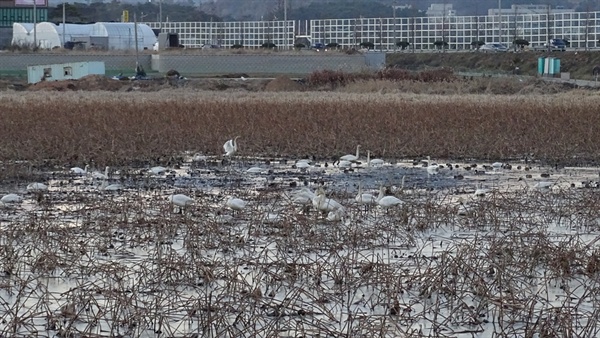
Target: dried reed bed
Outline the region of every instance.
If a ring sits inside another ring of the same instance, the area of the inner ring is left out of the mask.
[[[422,155],[445,158],[462,158],[499,159],[528,156],[547,161],[569,163],[591,160],[600,156],[599,137],[593,126],[600,124],[600,117],[592,107],[599,106],[600,96],[575,92],[550,96],[424,95],[369,93],[365,94],[305,92],[283,94],[230,92],[224,93],[163,91],[156,93],[1,93],[0,160],[30,160],[38,164],[49,159],[62,165],[94,162],[99,165],[127,164],[137,161],[166,161],[175,154],[188,150],[220,155],[222,142],[233,136],[240,135],[240,155],[336,157],[353,149],[357,143],[379,155],[389,159]]]

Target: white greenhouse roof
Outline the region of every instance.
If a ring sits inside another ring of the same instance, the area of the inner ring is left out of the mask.
[[[64,25],[64,30],[65,36],[63,39],[63,25],[49,22],[39,22],[35,27],[37,42],[39,47],[50,49],[61,46],[65,42],[83,38],[94,37],[104,37],[108,38],[108,49],[135,49],[135,23],[100,22],[93,24],[76,24],[68,23]],[[31,23],[13,23],[13,44],[17,44],[24,45],[33,43],[33,29],[34,25]],[[142,49],[146,48],[151,49],[157,40],[153,30],[147,24],[137,24],[138,47]]]

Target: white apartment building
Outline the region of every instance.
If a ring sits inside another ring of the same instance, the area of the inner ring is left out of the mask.
[[[446,16],[405,18],[407,17],[329,19],[304,21],[203,22],[163,22],[163,31],[179,33],[180,43],[190,48],[199,47],[205,44],[216,44],[226,48],[238,43],[251,48],[259,48],[264,42],[272,42],[280,48],[293,48],[297,31],[310,36],[312,43],[336,43],[345,48],[358,48],[362,42],[372,42],[376,49],[395,50],[395,42],[404,41],[409,42],[412,48],[419,50],[435,49],[434,41],[447,41],[449,49],[470,49],[473,41],[498,42],[510,45],[515,39],[525,39],[535,46],[545,43],[549,38],[559,38],[568,39],[574,48],[596,47],[600,45],[600,12],[550,12],[546,10],[525,13],[511,9],[500,15],[474,16]],[[158,28],[160,23],[148,22],[149,27]]]
[[[260,48],[263,43],[274,43],[277,47],[294,46],[295,28],[294,21],[290,20],[286,21],[251,21],[229,22],[162,22],[162,32],[177,33],[181,44],[188,48],[200,48],[205,45],[217,45],[228,48],[237,44],[252,48]],[[146,24],[155,29],[159,28],[161,24],[158,22],[150,22]]]

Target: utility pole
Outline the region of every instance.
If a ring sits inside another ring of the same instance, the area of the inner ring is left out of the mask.
[[[287,13],[287,9],[288,3],[287,5],[287,0],[284,0],[284,6],[283,10],[284,18],[284,38],[286,42],[286,44],[285,49],[289,49],[289,45],[287,42],[289,38],[288,35],[288,30]]]
[[[37,50],[38,45],[37,44],[37,0],[33,0],[33,32],[34,38],[33,36],[34,42],[34,51]]]
[[[501,4],[502,0],[498,0],[498,39],[498,43],[502,43],[502,15]]]
[[[550,6],[549,1],[546,6],[547,11],[546,15],[547,19],[546,25],[547,41],[548,52],[551,52],[552,48],[550,41],[551,41],[552,37],[551,38],[550,23]]]
[[[588,2],[586,6],[586,17],[585,36],[585,42],[584,40],[585,46],[585,51],[588,51],[589,49],[588,45],[590,20],[590,3]]]
[[[139,55],[138,36],[138,30],[137,17],[137,13],[134,12],[134,37],[136,60],[136,74],[139,66]]]
[[[66,21],[66,16],[65,1],[63,0],[62,5],[62,40],[62,48],[65,48],[66,38],[66,29],[65,25]]]
[[[395,4],[391,7],[393,7],[393,49],[395,53],[397,49],[397,36],[396,17],[396,6]]]
[[[163,24],[162,17],[162,0],[158,0],[159,2],[159,32],[162,33]]]
[[[443,2],[442,15],[442,52],[445,53],[446,49],[445,29],[446,13],[447,0],[444,0]]]

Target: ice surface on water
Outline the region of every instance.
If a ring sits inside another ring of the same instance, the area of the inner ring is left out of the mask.
[[[2,206],[1,228],[0,331],[2,336],[24,336],[35,332],[48,336],[77,332],[89,335],[142,337],[199,335],[208,337],[279,336],[419,336],[490,337],[500,334],[516,336],[571,332],[583,337],[598,334],[595,258],[599,233],[598,212],[592,207],[597,198],[595,189],[583,189],[597,178],[597,168],[540,168],[500,170],[444,166],[438,175],[429,175],[421,163],[402,162],[369,169],[360,164],[349,170],[320,162],[305,170],[292,168],[293,162],[238,159],[229,164],[212,163],[209,157],[205,163],[187,163],[162,175],[142,173],[114,178],[126,187],[121,192],[100,192],[98,180],[56,175],[46,196],[25,195],[24,204]],[[329,196],[346,206],[346,217],[340,222],[326,222],[323,217],[291,204],[288,195],[306,184],[313,189],[323,184]],[[376,194],[381,184],[406,202],[404,207],[385,211],[378,208],[366,211],[353,203],[360,182],[364,191]],[[172,193],[184,193],[196,200],[195,205],[179,214],[165,199]],[[234,213],[223,205],[229,195],[249,201],[247,209]],[[543,179],[554,183],[550,190],[536,190],[532,186]],[[480,183],[491,190],[485,197],[472,196]],[[279,214],[281,222],[265,223],[265,213]],[[266,170],[261,174],[249,174],[244,171],[257,165]],[[465,215],[457,215],[459,202],[469,206]],[[221,222],[226,214],[232,221]]]

